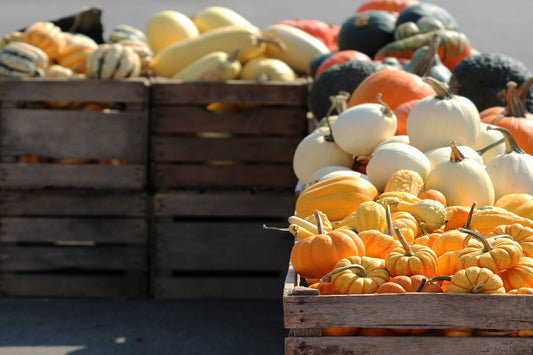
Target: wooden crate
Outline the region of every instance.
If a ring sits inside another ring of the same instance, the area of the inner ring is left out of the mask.
[[[294,213],[294,191],[297,181],[292,169],[292,159],[296,146],[308,132],[307,107],[308,81],[258,83],[243,81],[215,82],[180,82],[156,78],[152,83],[151,174],[151,186],[154,192],[153,217],[154,264],[153,293],[155,298],[262,298],[279,299],[279,287],[283,285],[287,259],[293,242],[285,233],[263,230],[263,224],[287,227],[287,217]],[[222,113],[209,110],[208,105],[215,102],[227,105],[238,105],[240,109]]]
[[[143,189],[147,184],[148,133],[149,117],[148,103],[149,95],[149,81],[141,78],[134,80],[32,80],[0,79],[0,188],[9,189],[69,188],[114,189]],[[77,159],[76,164],[67,164],[65,159]],[[58,102],[72,103],[62,108]]]
[[[69,297],[136,298],[147,297],[149,282],[149,209],[148,178],[149,80],[140,78],[129,80],[76,80],[0,79],[0,251],[0,293],[12,297]]]
[[[384,336],[322,336],[321,327],[413,328],[431,329],[464,328],[472,328],[484,330],[512,329],[516,330],[533,329],[533,295],[461,294],[431,293],[345,295],[318,295],[318,290],[303,286],[299,277],[290,266],[285,283],[283,299],[285,328],[291,329],[285,341],[285,354],[424,354],[428,353],[449,354],[531,354],[533,347],[533,337],[511,337],[495,336],[493,331],[491,336],[449,337],[438,335],[416,336],[412,335]]]

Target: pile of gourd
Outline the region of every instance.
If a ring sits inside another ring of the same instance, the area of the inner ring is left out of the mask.
[[[122,23],[113,28],[106,42],[97,44],[93,39],[83,35],[66,32],[51,22],[37,22],[21,32],[15,32],[5,35],[0,46],[0,76],[47,77],[84,77],[96,79],[117,79],[141,76],[148,74],[185,81],[199,80],[220,81],[234,79],[273,81],[289,81],[309,74],[310,62],[317,55],[329,53],[336,42],[334,27],[317,20],[285,20],[261,30],[234,10],[220,6],[209,6],[190,17],[174,10],[163,11],[151,16],[144,31]]]
[[[384,68],[369,74],[351,92],[339,92],[329,96],[329,111],[321,119],[317,128],[301,141],[294,153],[293,165],[298,181],[295,215],[289,217],[289,231],[296,237],[291,256],[292,268],[306,280],[309,287],[318,288],[321,294],[350,294],[424,292],[533,294],[533,150],[532,119],[527,110],[528,89],[533,80],[525,80],[519,85],[509,80],[504,91],[505,104],[479,109],[483,96],[476,105],[469,97],[452,92],[449,83],[427,75],[420,76],[401,69]],[[356,329],[324,329],[325,334],[336,335],[356,334]],[[533,336],[533,331],[513,332],[522,336]],[[459,335],[473,334],[470,328]],[[455,65],[461,67],[469,57]],[[445,334],[457,335],[456,329]],[[429,46],[437,49],[438,41]]]

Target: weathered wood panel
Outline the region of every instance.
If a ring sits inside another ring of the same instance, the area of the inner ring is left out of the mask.
[[[188,217],[225,217],[244,218],[248,217],[261,218],[286,218],[294,213],[294,195],[290,193],[276,192],[271,191],[267,192],[239,191],[222,191],[210,190],[205,192],[199,191],[174,191],[166,193],[156,193],[153,200],[154,204],[153,211],[155,217],[171,216]]]
[[[291,164],[236,164],[238,163],[214,164],[152,164],[152,185],[157,189],[196,189],[203,188],[220,189],[224,188],[231,189],[272,189],[293,190],[297,183],[297,179],[294,174]]]
[[[72,190],[66,191],[42,190],[40,191],[4,191],[0,192],[0,215],[5,216],[91,216],[140,217],[144,218],[147,217],[149,200],[147,193],[135,192],[101,191],[97,190],[81,191]]]
[[[381,354],[385,355],[394,354],[425,354],[429,353],[446,355],[467,354],[489,354],[493,355],[510,354],[529,354],[533,348],[533,338],[477,337],[417,337],[411,336],[385,337],[357,336],[355,337],[289,337],[285,339],[285,355],[312,355],[325,354],[329,355],[352,354]]]
[[[0,165],[0,187],[8,189],[40,189],[52,187],[57,188],[78,188],[82,189],[86,188],[103,189],[142,189],[147,183],[147,174],[145,165],[128,165],[86,164],[42,164],[38,163],[26,164],[9,164],[5,163]]]
[[[148,120],[147,111],[128,113],[123,112],[113,113],[107,113],[88,111],[64,110],[49,110],[7,109],[3,108],[1,112],[0,121],[0,150],[3,157],[30,154],[54,158],[120,159],[126,160],[130,162],[145,162],[147,154]]]
[[[79,298],[101,298],[112,299],[135,298],[144,298],[148,297],[148,277],[146,272],[134,271],[123,274],[36,274],[12,273],[4,273],[0,274],[0,291],[4,297],[56,297]]]
[[[253,81],[241,81],[237,80],[222,82],[179,82],[174,80],[156,79],[152,81],[152,101],[155,105],[168,104],[208,104],[214,102],[249,104],[276,105],[287,106],[305,106],[307,103],[307,95],[309,82],[305,79],[289,82],[270,82],[260,83]]]
[[[156,242],[155,249],[155,266],[156,270],[222,271],[226,270],[239,271],[276,271],[281,275],[285,273],[286,265],[294,239],[290,234],[266,230],[262,228],[264,221],[245,222],[227,221],[209,221],[156,223],[155,228]]]
[[[207,111],[204,107],[194,106],[177,106],[163,105],[154,107],[152,111],[152,129],[155,134],[174,134],[197,133],[206,131],[245,135],[263,136],[268,135],[299,136],[306,134],[307,121],[305,108],[295,107],[277,107],[261,106],[237,113],[218,113]]]
[[[148,245],[148,225],[146,220],[139,218],[81,218],[27,217],[0,217],[0,243],[70,243],[74,244],[79,243],[142,245]]]

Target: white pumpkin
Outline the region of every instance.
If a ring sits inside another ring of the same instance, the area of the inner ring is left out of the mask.
[[[445,195],[448,205],[471,206],[475,201],[479,207],[493,205],[495,200],[494,188],[491,180],[483,165],[479,164],[475,159],[465,159],[455,142],[452,142],[451,147],[452,151],[449,160],[438,163],[429,173],[425,181],[424,189],[435,189],[440,191]]]
[[[382,147],[386,144],[391,143],[400,143],[409,144],[409,139],[408,135],[395,135],[385,140],[378,144],[378,145],[374,151],[381,148]]]
[[[504,137],[502,133],[496,130],[490,130],[486,128],[490,125],[481,121],[480,132],[478,139],[471,147],[480,153],[483,159],[485,165],[487,165],[494,157],[504,153],[505,149]],[[489,149],[484,150],[493,144],[497,144]]]
[[[369,179],[367,175],[354,170],[336,170],[338,171],[331,172],[323,176],[320,180],[321,181],[332,178],[340,176],[348,176],[361,177],[369,181]]]
[[[332,127],[332,133],[335,140],[342,149],[354,156],[365,156],[372,153],[379,143],[395,135],[397,127],[397,121],[396,117],[390,108],[384,104],[370,103],[356,105],[351,107],[339,114]]]
[[[302,139],[296,148],[293,157],[293,169],[296,176],[300,181],[307,182],[315,171],[323,167],[335,165],[351,168],[354,162],[354,157],[341,149],[332,139],[328,129],[321,128],[313,130],[313,132]]]
[[[423,153],[429,158],[430,164],[430,170],[437,164],[442,161],[446,161],[450,159],[452,149],[450,146],[434,148]],[[458,146],[458,148],[464,156],[466,158],[470,158],[476,160],[479,164],[484,165],[484,161],[481,155],[477,151],[472,148],[468,146]]]
[[[473,102],[469,99],[463,96],[455,95],[443,84],[432,78],[427,77],[423,79],[431,85],[437,93],[435,96],[430,96],[423,98],[415,104],[409,113],[406,126],[408,135],[410,139],[410,144],[425,152],[431,149],[439,147],[448,146],[452,141],[456,141],[458,145],[473,145],[478,139],[480,128],[480,119],[479,112]]]
[[[419,173],[424,180],[428,174],[430,169],[430,164],[428,159],[423,152],[412,146],[404,143],[389,143],[374,151],[371,156],[366,167],[366,174],[371,182],[379,191],[383,191],[388,180],[393,173],[399,170],[406,169],[413,170]]]
[[[314,172],[306,183],[306,186],[310,186],[315,183],[321,180],[323,176],[324,176],[330,173],[340,171],[353,171],[351,168],[343,166],[327,166],[322,168],[321,168]]]
[[[533,194],[533,156],[520,149],[509,131],[503,128],[494,126],[489,129],[503,133],[505,140],[505,145],[506,149],[505,153],[494,157],[486,167],[487,172],[490,177],[494,187],[496,200],[506,194],[521,193]]]

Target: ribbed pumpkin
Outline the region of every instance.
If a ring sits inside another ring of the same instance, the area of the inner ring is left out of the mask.
[[[391,250],[385,260],[385,266],[391,275],[392,276],[405,275],[409,276],[418,274],[427,276],[429,277],[434,275],[437,267],[437,256],[433,250],[427,246],[415,244],[410,245],[403,236],[400,230],[396,227],[395,231],[402,245],[402,247]]]
[[[139,56],[133,49],[118,43],[106,44],[100,44],[90,55],[87,61],[87,77],[93,79],[118,79],[138,76],[140,74],[141,66],[141,61]]]
[[[22,40],[43,50],[48,56],[51,62],[56,59],[57,55],[63,50],[66,44],[66,40],[60,27],[57,26],[51,22],[36,22],[24,30]]]
[[[49,65],[49,59],[47,54],[39,48],[30,44],[23,42],[10,42],[0,50],[0,76],[11,77],[43,77]]]
[[[131,48],[139,56],[141,63],[140,75],[146,74],[149,69],[149,65],[153,57],[153,52],[148,44],[145,42],[140,41],[136,39],[127,39],[117,42],[118,43],[123,45],[123,46]]]
[[[524,287],[533,288],[533,258],[525,257],[521,257],[516,265],[512,267],[502,271],[498,274],[502,279],[506,290],[509,291],[513,289],[518,289]]]
[[[374,293],[380,285],[389,280],[390,276],[386,268],[383,260],[366,256],[351,256],[339,260],[334,267],[332,271],[323,277],[322,280],[326,280],[330,278],[338,292],[341,294],[365,294]]]
[[[365,254],[365,248],[363,243],[356,233],[347,229],[339,229],[329,232],[325,232],[322,226],[320,217],[315,214],[318,222],[317,226],[319,234],[306,238],[295,243],[291,251],[290,260],[295,271],[299,274],[307,278],[321,278],[333,269],[338,260],[349,256]]]
[[[506,292],[502,279],[496,274],[489,269],[476,266],[472,266],[465,269],[460,270],[452,276],[450,282],[447,286],[446,292],[451,293],[476,293],[505,294]]]
[[[297,198],[295,208],[297,215],[304,218],[312,214],[315,208],[325,213],[331,221],[341,220],[357,209],[360,203],[373,200],[378,194],[378,190],[367,180],[361,177],[349,176],[341,176],[321,181],[305,189]]]
[[[395,293],[418,292],[443,292],[442,288],[438,283],[429,281],[426,275],[413,275],[409,276],[403,275],[399,275],[394,277],[393,277],[388,281],[380,285],[376,292],[376,293],[380,294],[385,293]]]
[[[348,103],[348,108],[363,103],[378,103],[377,98],[378,94],[382,93],[382,98],[393,111],[401,104],[413,100],[435,95],[435,90],[418,75],[401,70],[391,69],[384,69],[376,72],[370,75],[363,80],[352,93]]]
[[[106,42],[110,44],[119,42],[123,40],[130,39],[140,41],[146,43],[148,43],[145,33],[141,30],[129,25],[125,24],[120,24],[113,27]]]
[[[519,243],[522,249],[524,256],[533,258],[533,228],[525,227],[521,224],[515,223],[516,224],[505,225],[501,225],[497,227],[485,237],[489,238],[500,235],[507,235],[511,236],[513,240]]]
[[[76,35],[72,35],[66,35],[67,41],[65,48],[57,55],[56,60],[59,64],[72,70],[77,73],[84,74],[87,72],[86,67],[86,63],[90,54],[99,46],[96,42],[88,37]]]

